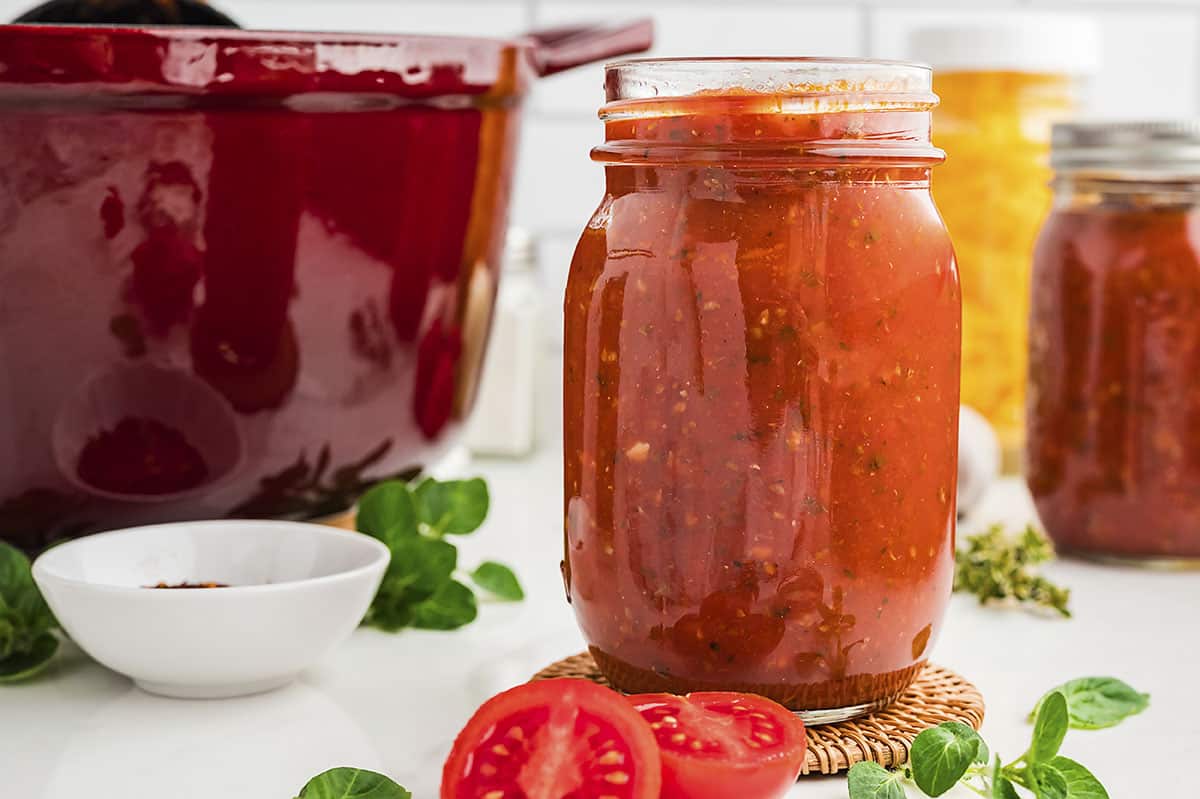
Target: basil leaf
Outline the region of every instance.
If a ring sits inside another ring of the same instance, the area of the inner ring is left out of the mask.
[[[473,532],[482,524],[488,513],[489,497],[486,484],[482,479],[476,478],[472,480],[440,482],[430,479],[425,480],[416,488],[414,496],[419,520],[430,526],[437,535],[446,534],[462,535]]]
[[[848,787],[849,799],[906,799],[906,793],[901,782],[901,775],[887,770],[877,763],[869,761],[853,764],[848,774]]]
[[[43,671],[60,648],[60,642],[57,636],[49,632],[44,632],[32,641],[32,645],[24,652],[15,652],[0,661],[0,683],[16,682],[30,678]]]
[[[411,799],[411,793],[383,775],[366,770],[349,768],[335,768],[318,775],[308,782],[299,794],[299,799]]]
[[[1056,799],[1060,796],[1066,799],[1110,799],[1107,791],[1095,776],[1086,768],[1074,760],[1061,756],[1057,756],[1047,762],[1034,767],[1034,771],[1039,787],[1044,785],[1051,786],[1050,790],[1054,792],[1044,794],[1051,799]],[[1038,792],[1039,799],[1044,793]]]
[[[356,522],[357,530],[372,536],[390,545],[397,540],[418,535],[417,517],[413,497],[407,485],[400,481],[386,481],[375,486],[360,498]]]
[[[433,630],[450,630],[459,628],[473,621],[477,615],[477,607],[475,595],[468,587],[456,581],[448,581],[430,597],[414,605],[412,623],[414,627]]]
[[[968,725],[958,722],[945,722],[935,727],[924,730],[914,740],[911,751],[913,779],[921,790],[931,797],[940,796],[958,783],[973,762],[987,762],[987,748],[978,733]]]
[[[1027,760],[1031,764],[1048,761],[1056,755],[1066,734],[1069,724],[1067,701],[1062,693],[1055,691],[1047,695],[1043,700],[1036,716],[1031,744],[1027,754]]]
[[[1063,694],[1067,702],[1070,726],[1077,729],[1100,729],[1114,726],[1126,718],[1141,712],[1149,705],[1149,695],[1139,692],[1123,681],[1110,677],[1086,677],[1070,681],[1052,690]],[[1035,717],[1044,701],[1044,696],[1030,715],[1031,719]]]
[[[488,592],[504,600],[517,601],[524,598],[524,592],[517,578],[510,568],[499,563],[489,561],[483,563],[471,573],[471,578],[476,585]]]
[[[457,565],[457,550],[451,543],[422,536],[397,538],[390,547],[392,555],[383,583],[393,592],[402,592],[411,601],[418,601],[430,597],[449,580]]]

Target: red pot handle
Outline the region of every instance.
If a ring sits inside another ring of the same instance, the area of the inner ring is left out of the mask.
[[[603,60],[615,56],[647,51],[653,43],[654,26],[651,19],[645,18],[623,23],[566,26],[535,31],[526,34],[525,39],[532,40],[534,63],[539,75],[546,76],[578,66]]]

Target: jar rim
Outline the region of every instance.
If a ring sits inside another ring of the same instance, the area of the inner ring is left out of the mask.
[[[894,107],[898,104],[918,110],[930,110],[938,101],[932,90],[932,69],[927,65],[906,61],[860,58],[820,57],[718,57],[625,58],[605,65],[606,101],[608,105],[632,101],[667,100],[724,92],[748,96],[803,98],[852,96]]]

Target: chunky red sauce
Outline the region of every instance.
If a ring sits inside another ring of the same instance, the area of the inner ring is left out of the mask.
[[[1200,212],[1193,204],[1166,204],[1124,193],[1109,196],[1096,207],[1056,211],[1047,222],[1036,250],[1032,324],[1028,452],[1029,484],[1046,530],[1060,548],[1078,552],[1131,557],[1200,557],[1200,336]]]
[[[884,157],[795,154],[817,141],[863,145],[871,139],[927,137],[927,110],[783,114],[772,97],[713,95],[672,102],[672,115],[655,114],[652,100],[637,114],[607,121],[607,195],[577,245],[566,296],[565,408],[566,578],[568,594],[596,659],[612,682],[626,691],[751,690],[801,709],[841,708],[887,700],[907,687],[924,662],[947,603],[952,578],[960,343],[960,297],[951,245],[927,189],[932,154],[903,166]]]

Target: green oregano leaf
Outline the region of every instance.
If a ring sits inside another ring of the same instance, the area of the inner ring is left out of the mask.
[[[434,630],[453,630],[468,624],[477,617],[477,603],[474,593],[467,587],[456,581],[448,581],[435,594],[413,606],[412,626],[419,628]]]
[[[1048,799],[1110,799],[1107,791],[1095,776],[1086,768],[1074,760],[1061,756],[1056,756],[1048,761],[1034,766],[1034,772],[1038,787],[1037,794],[1040,799],[1044,796]]]
[[[384,580],[384,586],[413,602],[428,598],[449,581],[457,565],[457,549],[450,543],[421,536],[415,536],[396,540],[391,546],[392,556]]]
[[[383,775],[366,770],[350,768],[335,768],[316,776],[306,784],[299,794],[299,799],[411,799],[411,793]]]
[[[22,681],[37,675],[46,668],[60,647],[60,640],[54,633],[46,632],[36,637],[26,651],[16,652],[0,661],[0,683],[6,683]]]
[[[1031,764],[1048,761],[1056,755],[1066,734],[1069,725],[1067,703],[1065,696],[1060,692],[1052,691],[1043,700],[1036,716],[1031,744],[1027,754],[1027,760]]]
[[[524,598],[524,592],[516,576],[510,568],[499,563],[489,561],[483,563],[471,573],[471,579],[478,586],[489,593],[501,599],[512,601],[517,601]]]
[[[849,799],[906,799],[906,794],[901,781],[901,774],[887,770],[877,763],[869,761],[853,764],[848,774],[848,785]]]
[[[1070,727],[1078,729],[1100,729],[1114,726],[1126,718],[1141,712],[1149,705],[1149,695],[1139,692],[1123,681],[1110,677],[1086,677],[1070,681],[1052,690],[1063,694],[1067,703]],[[1044,696],[1030,714],[1031,720],[1036,716],[1045,700]]]
[[[1000,757],[997,754],[994,759],[991,775],[991,799],[1021,799],[1015,788],[1015,787],[1005,774]]]
[[[936,797],[948,791],[961,779],[973,762],[988,762],[987,748],[979,734],[968,725],[958,722],[946,722],[920,733],[913,742],[910,759],[912,766],[913,779],[921,790],[929,796]]]
[[[52,631],[59,626],[33,579],[30,562],[23,552],[8,544],[0,542],[0,682],[14,682],[27,679],[42,671],[58,651],[60,640]]]
[[[993,799],[1021,799],[1021,798],[1012,782],[1006,777],[1001,775],[994,780],[992,787],[992,795]]]
[[[441,482],[430,479],[423,481],[414,492],[418,517],[436,535],[446,534],[461,535],[473,532],[482,524],[487,515],[489,507],[489,497],[486,483],[480,478],[470,480]]]
[[[1068,787],[1064,776],[1054,768],[1045,763],[1039,763],[1030,768],[1030,772],[1034,778],[1031,786],[1037,799],[1067,799],[1068,793]]]
[[[413,496],[406,483],[394,480],[380,483],[368,491],[359,501],[356,526],[359,531],[372,536],[391,546],[397,539],[418,535],[417,516]]]

